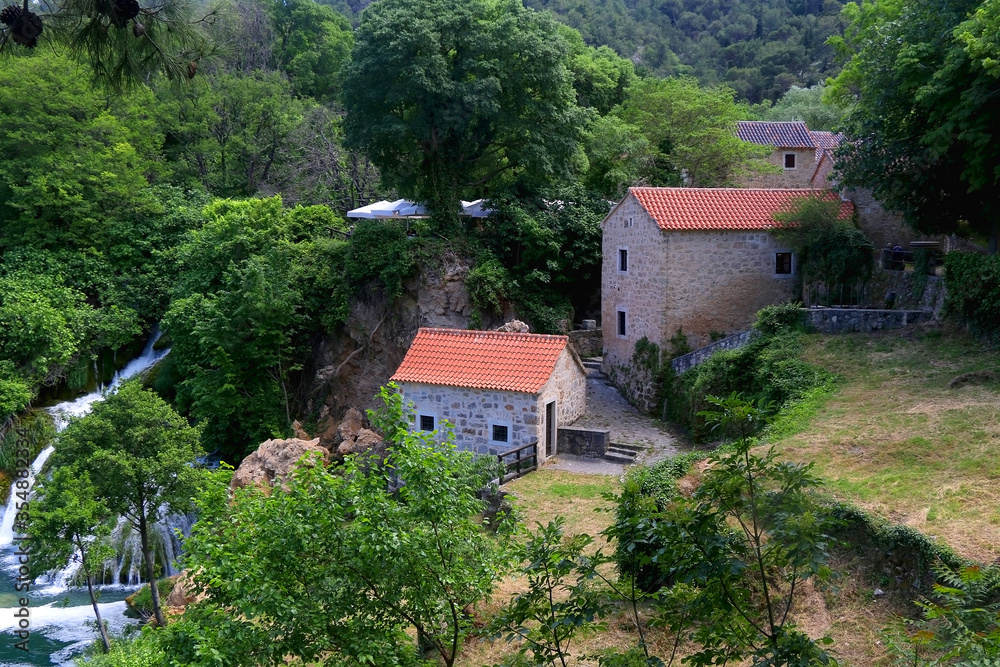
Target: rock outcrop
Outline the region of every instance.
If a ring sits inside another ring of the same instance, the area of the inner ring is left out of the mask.
[[[297,466],[299,461],[307,452],[319,454],[324,464],[328,464],[330,459],[328,451],[320,446],[320,438],[307,441],[295,438],[285,440],[275,439],[266,441],[254,452],[244,459],[231,480],[230,489],[234,490],[248,486],[269,487],[283,482]]]
[[[530,329],[528,325],[520,320],[514,319],[495,329],[495,331],[513,333],[529,333]]]

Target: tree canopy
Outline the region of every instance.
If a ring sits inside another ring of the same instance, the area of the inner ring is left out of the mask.
[[[968,223],[972,232],[989,235],[992,248],[996,249],[1000,209],[995,190],[1000,182],[1000,143],[997,139],[996,119],[1000,113],[1000,82],[991,56],[997,52],[988,27],[996,20],[996,3],[962,0],[941,2],[895,0],[850,6],[851,28],[839,46],[851,57],[830,93],[843,102],[854,103],[843,124],[849,140],[842,145],[837,162],[838,177],[845,186],[871,187],[876,198],[889,208],[900,212],[917,228],[926,232],[953,231]]]
[[[565,67],[566,47],[551,17],[524,8],[518,0],[451,2],[447,0],[380,0],[364,12],[344,82],[345,127],[348,144],[366,151],[388,184],[397,187],[402,195],[431,203],[436,215],[456,219],[462,197],[481,196],[505,179],[520,178],[545,182],[571,171],[581,121],[569,72]]]

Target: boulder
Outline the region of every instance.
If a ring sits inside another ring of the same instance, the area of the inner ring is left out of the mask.
[[[338,441],[334,444],[338,445],[347,441],[354,441],[363,427],[364,417],[360,410],[354,407],[350,407],[346,412],[337,430]]]
[[[516,319],[510,321],[495,330],[499,332],[520,333],[529,333],[530,329],[526,323]]]
[[[325,464],[329,464],[329,452],[321,446],[319,438],[307,441],[295,437],[286,440],[276,439],[266,441],[254,452],[245,458],[234,474],[230,486],[232,490],[252,485],[262,487],[270,487],[287,479],[292,470],[296,468],[300,459],[306,452],[319,454]]]
[[[361,427],[355,434],[353,438],[348,439],[346,438],[338,445],[337,452],[340,456],[346,456],[372,450],[382,443],[383,439],[380,435],[375,432]]]
[[[296,438],[307,441],[312,439],[305,431],[300,421],[296,420],[292,422],[292,429],[294,434]]]

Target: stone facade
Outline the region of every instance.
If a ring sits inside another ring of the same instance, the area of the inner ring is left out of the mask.
[[[563,427],[558,429],[557,442],[557,453],[592,458],[603,458],[610,443],[610,431],[601,431],[570,427]]]
[[[497,391],[409,382],[399,383],[404,404],[412,404],[414,429],[422,427],[421,417],[432,418],[434,429],[443,434],[444,422],[452,424],[456,446],[461,450],[494,455],[520,446],[542,441],[546,426],[546,404],[555,401],[556,426],[565,426],[579,418],[585,410],[586,392],[586,375],[579,361],[568,348],[560,354],[552,374],[537,394],[506,391]],[[506,427],[507,442],[493,440],[494,426]],[[544,447],[539,446],[539,460],[546,458]]]
[[[869,332],[875,330],[887,330],[900,328],[915,323],[929,321],[934,317],[931,311],[858,309],[827,308],[823,309],[807,309],[806,324],[810,329],[824,333]]]
[[[602,329],[604,333],[604,366],[628,365],[637,341],[643,337],[663,348],[680,329],[685,334],[691,347],[697,348],[709,343],[713,332],[730,334],[750,328],[755,314],[761,307],[789,300],[794,294],[797,272],[794,254],[791,274],[775,274],[776,253],[791,250],[765,231],[663,231],[635,199],[629,196],[604,221],[602,281]],[[628,255],[627,271],[619,271],[619,251],[625,249]],[[625,333],[621,334],[619,327],[622,311],[625,315]]]
[[[796,188],[829,187],[826,183],[814,185],[813,178],[817,168],[816,156],[817,152],[815,148],[787,148],[777,147],[767,159],[768,163],[776,167],[778,172],[754,174],[744,179],[740,186],[750,188]],[[785,168],[785,155],[795,155],[795,168]]]

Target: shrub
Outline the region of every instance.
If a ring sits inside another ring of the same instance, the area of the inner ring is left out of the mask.
[[[996,338],[1000,333],[1000,255],[987,256],[978,254],[951,252],[945,256],[945,284],[948,296],[946,305],[948,313],[966,323],[975,334]]]

